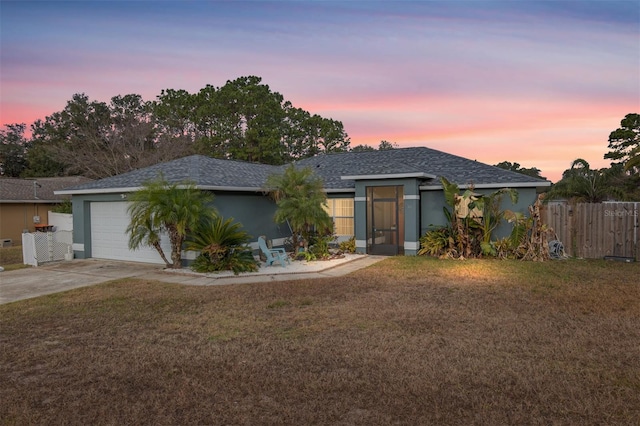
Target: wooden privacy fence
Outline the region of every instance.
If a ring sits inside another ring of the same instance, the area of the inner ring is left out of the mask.
[[[610,203],[580,203],[575,205],[556,203],[550,203],[543,206],[541,213],[541,220],[556,232],[550,235],[549,240],[556,239],[562,242],[566,253],[570,256],[584,258],[603,258],[607,256],[640,260],[640,202],[612,202]]]

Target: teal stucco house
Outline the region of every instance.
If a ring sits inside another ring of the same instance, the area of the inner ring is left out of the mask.
[[[334,220],[336,234],[341,241],[355,236],[357,251],[361,253],[389,255],[415,255],[419,248],[419,239],[429,228],[446,224],[443,209],[445,202],[440,178],[444,177],[462,188],[473,186],[477,193],[490,193],[501,188],[514,188],[520,193],[517,205],[512,205],[506,196],[503,207],[526,213],[528,206],[535,202],[537,191],[549,186],[550,182],[498,168],[472,160],[424,147],[376,151],[324,154],[295,162],[296,167],[309,167],[323,180],[328,199],[327,210]],[[255,239],[262,234],[280,246],[292,233],[287,225],[274,223],[275,204],[264,191],[264,183],[269,175],[282,172],[284,167],[225,160],[194,155],[69,188],[55,193],[72,195],[74,231],[73,247],[76,258],[100,258],[157,263],[163,263],[154,249],[130,251],[125,230],[129,223],[127,195],[141,187],[144,182],[162,175],[169,183],[192,181],[201,189],[214,192],[214,207],[225,217],[234,217]]]

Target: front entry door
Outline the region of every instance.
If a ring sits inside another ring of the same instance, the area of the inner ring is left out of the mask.
[[[367,227],[367,253],[381,255],[395,255],[403,253],[404,230],[403,197],[403,186],[386,186],[382,187],[367,187],[367,214],[368,218]]]

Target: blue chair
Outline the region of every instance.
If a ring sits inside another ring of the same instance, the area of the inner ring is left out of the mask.
[[[258,238],[259,247],[266,258],[266,262],[267,266],[272,266],[274,262],[278,262],[283,266],[281,267],[286,267],[285,262],[290,264],[290,259],[286,252],[284,248],[268,248],[265,240],[262,236]]]

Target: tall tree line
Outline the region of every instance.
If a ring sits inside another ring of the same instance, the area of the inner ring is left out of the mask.
[[[564,171],[562,179],[553,185],[547,195],[545,199],[564,199],[574,202],[582,202],[597,203],[609,200],[624,201],[640,201],[640,113],[629,113],[620,121],[620,127],[610,133],[608,141],[609,151],[604,154],[604,159],[612,160],[609,168],[593,169],[585,159],[577,158],[572,162],[570,168]],[[522,168],[519,163],[504,161],[494,166],[531,176],[544,179],[537,168]]]
[[[195,93],[172,89],[162,90],[154,101],[145,101],[137,94],[120,95],[112,97],[109,103],[91,100],[84,94],[75,94],[63,109],[33,123],[29,140],[25,136],[26,124],[10,124],[0,131],[0,175],[18,177],[81,175],[96,179],[107,177],[150,165],[196,153],[213,157],[277,165],[322,153],[348,151],[350,140],[341,122],[320,116],[295,107],[279,93],[273,91],[256,76],[248,76],[229,81],[222,87],[207,86]]]
[[[562,179],[553,185],[547,195],[547,200],[556,199],[565,199],[571,202],[578,202],[597,203],[610,200],[615,201],[640,201],[640,114],[634,113],[629,113],[620,121],[620,127],[610,133],[608,141],[609,151],[604,154],[604,159],[612,160],[609,168],[593,169],[585,159],[577,158],[572,162],[570,168],[564,171]]]

